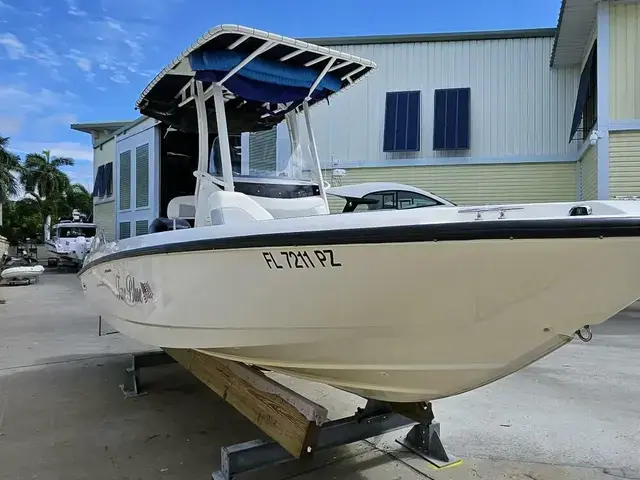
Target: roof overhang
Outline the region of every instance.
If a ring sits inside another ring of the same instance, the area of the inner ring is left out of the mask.
[[[212,29],[195,42],[159,73],[143,91],[136,104],[141,114],[154,118],[183,131],[196,132],[198,124],[195,103],[197,80],[203,83],[205,102],[213,97],[214,85],[220,85],[223,90],[229,133],[266,130],[281,122],[289,111],[299,108],[304,99],[310,106],[326,99],[359,81],[377,66],[374,62],[314,44],[238,25],[222,25]],[[207,108],[209,129],[213,134],[216,125],[214,108]]]
[[[301,40],[315,44],[325,46],[361,45],[378,44],[415,43],[449,42],[470,41],[482,41],[515,39],[538,38],[554,37],[555,33],[555,28],[537,28],[533,29],[504,30],[486,31],[449,32],[435,33],[401,34],[354,36],[305,38]]]
[[[81,123],[71,124],[70,127],[73,130],[79,131],[85,133],[93,134],[95,132],[114,132],[131,123],[131,119],[127,121],[97,122],[89,123]]]
[[[598,0],[562,0],[550,64],[551,67],[562,68],[580,66],[588,51],[590,39],[597,20],[597,6]]]

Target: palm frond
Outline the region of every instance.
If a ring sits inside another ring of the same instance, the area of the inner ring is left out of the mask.
[[[63,166],[73,166],[75,161],[71,158],[67,157],[55,157],[49,162],[52,166],[57,168]]]

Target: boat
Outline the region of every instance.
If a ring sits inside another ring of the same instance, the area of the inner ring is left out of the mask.
[[[6,283],[12,284],[18,282],[24,282],[31,283],[33,280],[37,282],[39,278],[44,272],[44,267],[28,257],[20,258],[4,256],[1,264],[0,265],[0,279]]]
[[[97,226],[95,224],[86,222],[86,218],[74,209],[72,219],[62,219],[56,224],[50,227],[50,216],[45,223],[44,232],[44,237],[45,249],[54,255],[58,259],[76,265],[81,265],[95,235]]]
[[[146,234],[110,243],[98,232],[78,274],[87,300],[102,318],[123,334],[158,348],[187,349],[336,387],[366,398],[391,402],[431,401],[473,390],[522,369],[579,337],[589,340],[589,326],[601,323],[640,298],[640,202],[616,200],[468,206],[444,205],[421,208],[329,214],[327,190],[313,134],[311,113],[318,103],[344,93],[377,68],[374,62],[301,41],[237,25],[224,25],[210,30],[159,73],[142,93],[136,105],[140,112],[189,134],[199,143],[194,195],[170,200],[166,218],[158,218]],[[232,160],[231,135],[271,129],[280,122],[287,122],[292,156],[273,176],[245,171]],[[298,121],[303,117],[307,135],[300,135]]]

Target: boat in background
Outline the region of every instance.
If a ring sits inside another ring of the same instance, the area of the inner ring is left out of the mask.
[[[86,217],[77,210],[74,210],[71,219],[61,220],[51,228],[50,224],[51,220],[50,215],[46,220],[44,230],[44,241],[46,250],[54,255],[58,260],[80,266],[84,259],[96,234],[96,224],[86,222]]]
[[[23,258],[4,255],[0,264],[0,279],[5,283],[12,284],[18,282],[26,282],[29,284],[33,281],[37,282],[39,278],[44,272],[44,267],[26,255]]]
[[[452,396],[483,386],[529,365],[571,341],[586,326],[603,322],[640,297],[640,203],[631,201],[598,201],[475,206],[436,205],[431,207],[330,215],[310,114],[314,105],[348,89],[376,68],[373,62],[323,47],[234,24],[213,28],[158,74],[136,102],[142,114],[167,123],[178,131],[197,132],[198,157],[194,195],[170,200],[167,218],[157,219],[149,234],[107,243],[98,233],[79,273],[84,293],[99,315],[119,331],[143,343],[164,348],[189,349],[334,386],[370,399],[394,402],[421,402]],[[274,175],[244,173],[234,165],[230,137],[245,132],[269,130],[282,121],[287,123],[293,155]],[[307,135],[300,135],[298,117],[303,117]]]

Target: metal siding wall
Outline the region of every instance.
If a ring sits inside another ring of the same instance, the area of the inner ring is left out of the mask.
[[[597,175],[597,171],[598,167],[597,162],[597,148],[591,145],[580,160],[579,165],[582,181],[582,200],[598,200]]]
[[[564,201],[576,201],[576,162],[566,163],[526,164],[467,166],[434,166],[365,168],[349,169],[346,176],[340,181],[344,185],[364,182],[385,181],[396,182],[413,185],[449,199],[458,204],[464,205],[506,203]],[[333,200],[330,204],[332,212],[343,206],[344,202]]]
[[[273,128],[272,130],[261,132],[250,133],[249,140],[249,165],[250,169],[254,169],[272,171],[276,171],[276,157],[277,129]]]
[[[611,4],[610,9],[610,119],[617,120],[640,119],[640,3],[633,4]]]
[[[378,70],[361,83],[312,110],[320,156],[326,162],[334,155],[346,169],[350,164],[405,158],[420,158],[452,155],[482,157],[549,155],[560,156],[577,153],[577,142],[567,143],[579,77],[578,69],[550,69],[548,64],[553,42],[553,38],[533,38],[505,40],[338,46],[333,48],[373,60],[379,65]],[[471,149],[457,153],[433,151],[434,89],[455,87],[471,87]],[[422,91],[421,152],[383,153],[382,148],[385,97],[386,91],[417,90]]]
[[[107,241],[111,241],[115,240],[115,202],[111,202],[94,205],[94,222],[98,228],[103,229],[106,237]]]
[[[610,132],[609,141],[610,160],[609,169],[609,192],[610,197],[622,195],[640,195],[640,131],[632,132]]]

